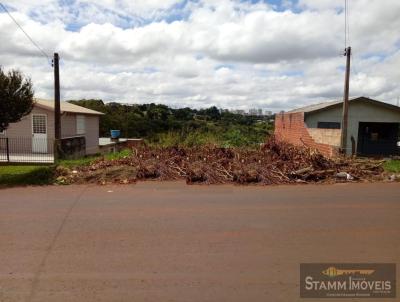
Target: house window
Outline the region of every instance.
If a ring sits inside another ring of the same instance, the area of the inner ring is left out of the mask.
[[[76,133],[79,134],[85,134],[85,116],[83,115],[77,115],[76,118],[76,129],[77,129]]]
[[[5,135],[6,133],[5,129],[4,131],[3,129],[1,132],[0,130],[0,135]]]
[[[46,116],[45,115],[33,114],[32,117],[32,126],[33,134],[46,134],[47,132]]]
[[[340,129],[341,127],[341,123],[339,122],[318,122],[317,127],[317,128],[330,129]]]

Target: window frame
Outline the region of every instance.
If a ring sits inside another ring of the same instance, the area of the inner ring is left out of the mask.
[[[32,113],[31,120],[31,131],[32,135],[37,134],[48,134],[48,125],[47,114],[36,113]],[[34,121],[35,117],[44,117],[45,132],[37,132],[37,133],[34,131],[35,129],[34,125]]]
[[[85,115],[79,114],[80,115],[76,115],[76,134],[78,135],[82,135],[86,134],[86,119]]]
[[[318,121],[317,124],[317,128],[320,129],[341,129],[341,123],[339,122],[334,122]]]

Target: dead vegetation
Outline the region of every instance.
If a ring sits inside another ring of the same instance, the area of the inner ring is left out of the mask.
[[[208,146],[189,148],[172,147],[168,148],[158,148],[142,146],[133,150],[133,154],[120,159],[108,160],[100,159],[88,166],[84,166],[64,177],[67,183],[131,183],[141,180],[185,180],[189,184],[195,183],[214,184],[234,183],[239,184],[258,184],[263,185],[297,183],[361,181],[381,180],[383,176],[383,161],[376,161],[344,158],[330,159],[325,157],[316,151],[279,142],[272,138],[257,150],[234,148],[223,148]]]

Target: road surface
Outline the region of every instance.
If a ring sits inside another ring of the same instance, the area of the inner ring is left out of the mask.
[[[190,186],[180,183],[149,182],[123,186],[59,186],[0,189],[0,301],[57,301],[97,301],[217,301],[299,301],[299,264],[303,262],[400,262],[400,184],[360,184],[259,187],[219,186]]]

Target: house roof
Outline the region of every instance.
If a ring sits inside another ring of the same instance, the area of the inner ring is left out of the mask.
[[[343,100],[336,100],[334,101],[330,101],[311,105],[299,108],[289,111],[287,112],[290,113],[295,113],[302,112],[306,113],[319,111],[331,108],[332,107],[338,106],[342,106],[343,102]],[[352,102],[360,101],[385,107],[389,109],[395,110],[400,112],[400,107],[379,101],[375,100],[365,97],[359,97],[355,98],[349,99],[350,104]]]
[[[67,102],[61,101],[60,104],[61,113],[67,112],[72,113],[88,114],[93,115],[102,115],[105,114],[94,110],[93,110],[80,106],[72,104]],[[35,99],[35,105],[39,107],[53,111],[54,111],[54,101],[48,100],[39,99]]]
[[[306,112],[310,112],[320,110],[334,105],[342,103],[342,101],[329,101],[327,102],[319,103],[306,106],[298,108],[288,111],[289,113]]]

